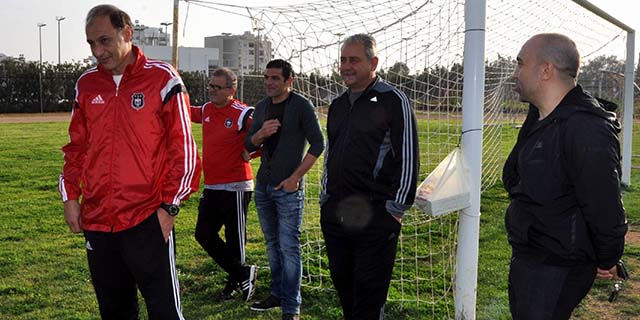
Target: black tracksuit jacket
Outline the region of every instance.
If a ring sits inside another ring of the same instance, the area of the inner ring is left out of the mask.
[[[415,117],[405,94],[377,77],[352,105],[349,100],[349,91],[334,99],[329,109],[327,124],[327,148],[325,152],[323,183],[323,190],[321,196],[321,204],[329,198],[338,200],[353,196],[359,196],[371,201],[383,203],[389,213],[399,217],[414,203],[419,165],[419,160],[417,130]]]
[[[613,113],[605,111],[598,102],[578,85],[567,94],[553,112],[540,121],[537,107],[530,105],[529,113],[519,133],[516,145],[507,159],[503,172],[503,183],[511,199],[506,215],[505,223],[514,255],[527,255],[547,264],[569,266],[593,262],[603,269],[610,269],[622,255],[627,224],[621,198],[621,186],[620,145],[617,135],[620,131],[620,126]]]

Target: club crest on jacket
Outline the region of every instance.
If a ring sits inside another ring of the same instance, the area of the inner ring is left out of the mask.
[[[132,94],[131,107],[137,110],[139,110],[144,107],[144,94],[142,93],[134,93]]]

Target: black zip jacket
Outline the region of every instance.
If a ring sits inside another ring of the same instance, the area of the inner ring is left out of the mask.
[[[604,110],[599,103],[578,85],[567,94],[553,112],[540,121],[538,109],[531,104],[526,119],[519,133],[516,145],[507,159],[503,172],[503,183],[511,199],[505,220],[509,240],[514,254],[534,257],[547,264],[570,266],[594,261],[601,269],[610,269],[622,256],[627,225],[621,197],[621,186],[620,145],[617,135],[620,131],[620,126],[613,113]]]
[[[404,93],[376,78],[351,106],[349,99],[349,91],[334,99],[329,108],[327,124],[327,147],[325,155],[321,205],[329,198],[342,199],[354,195],[360,196],[372,201],[379,201],[383,203],[390,214],[399,217],[412,205],[415,197],[417,177],[419,168],[418,145],[415,116]]]

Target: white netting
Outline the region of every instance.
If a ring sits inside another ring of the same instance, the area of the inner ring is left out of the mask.
[[[515,66],[514,59],[523,43],[534,34],[544,32],[556,32],[568,35],[576,44],[582,56],[582,68],[578,81],[585,89],[600,97],[617,102],[622,108],[622,96],[623,86],[621,81],[614,79],[618,73],[623,72],[626,44],[626,32],[592,13],[572,1],[559,1],[547,0],[529,1],[493,0],[487,2],[487,10],[486,57],[488,61],[495,61],[507,57],[504,62],[505,71],[510,74]],[[492,78],[505,79],[501,72],[497,73],[487,72],[486,78],[489,83]],[[594,62],[612,56],[617,63],[604,63]],[[618,108],[619,116],[622,116],[622,109]],[[510,23],[500,23],[506,20]]]
[[[294,88],[316,104],[324,128],[327,108],[333,98],[344,90],[338,74],[339,49],[342,39],[356,33],[372,34],[378,42],[379,75],[405,92],[409,98],[418,119],[420,147],[420,182],[458,144],[461,136],[464,32],[464,1],[440,0],[419,1],[401,0],[345,0],[321,1],[283,6],[245,7],[205,1],[190,0],[189,3],[240,19],[250,19],[252,27],[272,43],[273,57],[290,61],[298,75]],[[570,1],[544,0],[488,0],[487,4],[486,65],[482,186],[483,190],[497,182],[500,177],[504,154],[511,145],[502,145],[504,131],[511,127],[502,124],[521,123],[524,107],[515,102],[510,79],[513,72],[514,59],[523,43],[532,35],[542,32],[562,32],[573,38],[586,59],[602,54],[616,54],[623,57],[625,33]],[[403,308],[403,315],[413,318],[452,318],[456,240],[458,221],[456,214],[433,219],[415,210],[406,213],[389,299],[393,306]],[[317,164],[307,176],[303,239],[304,261],[304,286],[316,288],[331,288],[319,219],[318,196],[322,166]]]

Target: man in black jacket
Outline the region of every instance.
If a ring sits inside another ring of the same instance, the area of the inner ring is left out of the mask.
[[[514,89],[520,96],[520,101],[530,103],[529,112],[520,132],[516,144],[506,162],[503,173],[503,181],[511,201],[506,213],[505,223],[512,252],[509,280],[509,296],[511,312],[514,319],[568,319],[576,306],[588,292],[596,276],[605,279],[617,279],[616,263],[622,255],[627,224],[621,199],[619,134],[620,126],[613,113],[605,111],[596,100],[575,83],[581,59],[574,42],[566,36],[558,34],[539,34],[527,41],[518,55],[514,76],[515,84]]]
[[[339,296],[345,319],[382,319],[401,228],[402,215],[414,202],[418,169],[418,144],[415,118],[405,94],[376,77],[375,71],[378,63],[375,39],[369,35],[357,34],[346,39],[341,50],[340,72],[344,82],[349,89],[333,101],[329,109],[327,124],[328,139],[324,165],[323,186],[321,197],[321,224],[326,246],[332,280]]]

